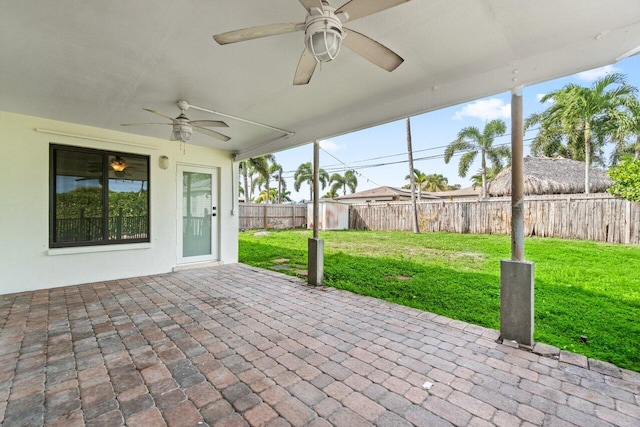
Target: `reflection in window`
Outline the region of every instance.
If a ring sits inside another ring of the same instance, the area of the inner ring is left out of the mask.
[[[74,147],[51,145],[51,204],[50,247],[59,247],[149,241],[149,162],[147,156],[99,151]]]

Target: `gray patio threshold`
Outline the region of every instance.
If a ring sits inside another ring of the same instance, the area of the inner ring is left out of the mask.
[[[326,287],[311,287],[298,279],[238,263],[136,278],[0,296],[0,423],[4,426],[289,426],[393,426],[482,425],[529,426],[640,425],[640,374],[540,344],[525,350],[512,343],[497,343],[498,332],[403,306]]]

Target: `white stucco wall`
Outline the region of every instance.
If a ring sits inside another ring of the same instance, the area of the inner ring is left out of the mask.
[[[178,164],[219,168],[218,217],[220,222],[219,245],[219,258],[222,263],[236,263],[238,254],[238,235],[237,198],[232,194],[237,175],[229,153],[188,144],[184,154],[178,142],[146,137],[4,112],[0,112],[0,234],[0,294],[55,287],[169,272],[177,265],[177,202],[176,173]],[[150,156],[151,243],[56,249],[49,249],[49,143],[70,145],[146,155]],[[159,168],[159,158],[162,154],[170,158],[169,170]]]

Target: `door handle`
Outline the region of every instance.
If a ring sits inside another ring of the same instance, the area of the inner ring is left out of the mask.
[[[216,211],[216,207],[212,207],[212,217],[215,217],[217,215]]]

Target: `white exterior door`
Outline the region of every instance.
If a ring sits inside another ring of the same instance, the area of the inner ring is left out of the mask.
[[[177,256],[178,264],[184,264],[219,260],[219,241],[218,236],[219,230],[218,211],[218,168],[208,168],[183,165],[178,165],[177,171],[178,193],[178,251]]]

